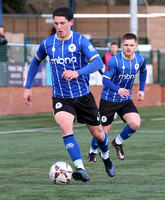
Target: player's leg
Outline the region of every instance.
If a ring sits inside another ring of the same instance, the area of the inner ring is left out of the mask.
[[[98,147],[100,148],[100,156],[104,163],[107,174],[112,177],[115,175],[115,167],[109,155],[109,145],[107,135],[103,130],[101,125],[97,126],[93,126],[88,124],[89,125],[87,125],[94,138],[97,140]]]
[[[119,135],[112,141],[112,145],[115,147],[117,154],[117,155],[120,160],[124,160],[124,156],[125,157],[122,145],[123,141],[134,135],[134,134],[136,131],[140,126],[141,121],[140,116],[138,112],[136,107],[135,106],[132,101],[130,102],[126,103],[121,112],[120,115],[122,118],[127,124]]]
[[[109,146],[108,142],[107,135],[103,130],[101,125],[100,118],[96,104],[92,94],[90,93],[87,95],[86,95],[81,99],[80,104],[78,103],[76,111],[78,121],[82,121],[86,123],[88,128],[92,134],[93,136],[97,141],[98,147],[100,148],[101,152],[101,158],[102,158],[105,165],[106,171],[108,175],[112,177],[113,176],[115,175],[115,167],[113,163],[110,158],[109,153]]]
[[[89,176],[88,175],[85,171],[85,167],[84,167],[79,146],[74,136],[73,131],[73,124],[75,116],[71,113],[74,113],[71,108],[68,107],[67,101],[63,100],[60,102],[63,106],[59,108],[57,104],[58,103],[59,105],[59,98],[58,100],[56,104],[56,100],[54,100],[54,106],[53,104],[54,110],[54,117],[56,122],[59,126],[61,130],[64,143],[65,146],[76,168],[76,170],[77,171],[73,172],[73,178],[76,180],[80,180],[84,182],[88,181],[89,180]],[[63,110],[67,110],[68,111],[63,111]],[[57,110],[60,109],[62,110]]]
[[[88,154],[88,162],[96,162],[97,160],[98,146],[97,140],[93,137],[91,142],[91,146]],[[110,131],[111,125],[110,123],[110,125],[102,126],[103,129],[105,133],[108,133]]]
[[[104,131],[108,134],[108,132],[110,131],[112,120],[113,122],[115,112],[114,107],[114,105],[112,108],[111,102],[101,99],[100,102],[99,111],[100,113],[102,126]],[[98,147],[97,140],[93,137],[91,142],[91,146],[88,154],[88,162],[96,162],[96,159]]]

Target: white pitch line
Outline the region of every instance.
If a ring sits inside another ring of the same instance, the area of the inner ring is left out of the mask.
[[[10,131],[6,131],[0,132],[0,134],[4,134],[15,133],[21,133],[25,132],[23,133],[28,132],[35,132],[39,131],[52,129],[56,127],[50,127],[48,128],[42,128],[30,129],[20,130]]]
[[[60,127],[59,129],[55,129],[59,127],[49,127],[47,128],[42,128],[28,129],[20,130],[8,131],[4,131],[0,132],[0,134],[5,134],[18,133],[22,133],[33,132],[44,131],[49,130],[53,130],[54,128],[54,132],[56,132],[60,131]],[[79,125],[74,125],[75,128],[80,127],[84,127],[82,126],[86,127],[86,125],[85,124],[81,124]],[[112,123],[114,123],[115,124],[119,124],[124,122],[121,121],[117,121]]]
[[[156,130],[155,131],[153,130],[137,130],[137,132],[144,133],[165,133],[165,131],[161,130],[163,131],[159,130],[160,131]],[[121,128],[120,130],[113,130],[109,132],[116,133],[116,132],[119,133],[121,132]]]
[[[29,129],[21,130],[7,131],[0,132],[0,134],[4,134],[17,133],[21,133],[32,132],[36,132],[41,131],[50,130],[54,129],[54,132],[57,132],[61,130],[57,127],[49,127],[47,128],[43,128]],[[81,127],[86,125],[81,124],[83,125],[76,125],[73,127]]]
[[[165,118],[153,118],[150,120],[155,121],[160,121],[165,120]]]
[[[36,132],[40,131],[53,130],[54,128],[54,132],[60,132],[60,128],[56,127],[47,127],[49,128],[44,128],[28,129],[20,130],[8,131],[4,131],[0,132],[0,135],[5,134],[17,133],[21,133]],[[154,131],[150,130],[146,131],[142,131],[138,130],[138,132],[142,132],[146,133],[144,132],[155,133],[164,133],[165,131]],[[165,118],[153,118],[150,120],[154,121],[165,120]],[[74,125],[74,128],[83,127],[83,126],[86,127],[86,125],[84,124],[77,124],[79,125]],[[114,121],[113,124],[119,124],[123,123],[123,121]],[[114,132],[119,132],[122,130],[111,130]]]

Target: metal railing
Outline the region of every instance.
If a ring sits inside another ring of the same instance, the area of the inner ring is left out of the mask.
[[[9,44],[1,46],[0,47],[0,87],[21,86],[23,86],[26,78],[26,75],[29,64],[32,60],[39,46],[40,45],[30,44]],[[144,56],[146,60],[146,63],[149,69],[150,78],[149,83],[158,83],[162,85],[165,85],[165,51],[161,51],[157,50],[157,51],[150,50],[150,51],[146,52],[148,51],[142,52],[144,51],[137,52]],[[42,83],[41,85],[45,86],[49,86],[51,85],[50,80],[48,76],[50,75],[48,58],[46,58],[42,65],[40,73],[38,76],[38,82]],[[110,50],[108,47],[96,47],[97,50],[101,57]],[[39,81],[39,79],[44,79],[44,81],[42,80]],[[138,81],[134,82],[138,84]],[[49,81],[46,80],[49,79]]]

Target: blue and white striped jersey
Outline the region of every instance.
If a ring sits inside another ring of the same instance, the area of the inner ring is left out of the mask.
[[[125,101],[129,99],[131,99],[132,89],[134,82],[136,76],[140,69],[140,72],[144,72],[146,69],[145,59],[142,55],[135,53],[134,54],[134,58],[131,60],[125,58],[122,51],[112,57],[109,61],[108,64],[108,66],[105,71],[103,76],[106,78],[110,79],[114,84],[121,88],[125,88],[129,90],[130,91],[130,95],[127,97],[123,98],[116,92],[111,90],[104,86],[103,89],[101,98],[113,102],[120,102]]]
[[[89,85],[89,75],[80,75],[79,77],[68,82],[63,78],[61,78],[62,74],[65,70],[78,70],[88,65],[87,59],[90,61],[99,55],[98,53],[92,45],[89,40],[86,39],[86,37],[79,33],[73,32],[71,30],[71,34],[68,39],[62,40],[57,38],[57,34],[51,36],[42,41],[38,50],[36,54],[36,58],[40,61],[44,59],[48,54],[51,68],[52,78],[52,85],[53,89],[52,92],[54,97],[73,98],[80,97],[89,93],[90,92]]]

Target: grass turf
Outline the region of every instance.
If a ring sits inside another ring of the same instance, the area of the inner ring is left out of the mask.
[[[0,116],[0,200],[55,200],[119,200],[164,200],[165,196],[165,177],[164,173],[165,159],[165,114],[165,106],[160,107],[146,108],[139,108],[142,120],[141,126],[134,136],[124,142],[124,149],[126,156],[125,161],[120,161],[116,156],[116,152],[110,144],[110,154],[116,168],[116,176],[112,178],[107,176],[102,162],[98,155],[98,163],[87,163],[87,156],[92,137],[86,127],[86,126],[75,123],[74,132],[82,152],[82,156],[86,170],[90,176],[91,180],[86,183],[78,182],[73,180],[67,185],[54,185],[50,180],[48,175],[50,166],[57,161],[66,161],[74,168],[71,160],[64,146],[60,131],[53,119],[52,114],[19,115],[13,116]],[[118,117],[113,123],[110,134],[107,135],[110,143],[114,137],[118,135],[124,126]]]

